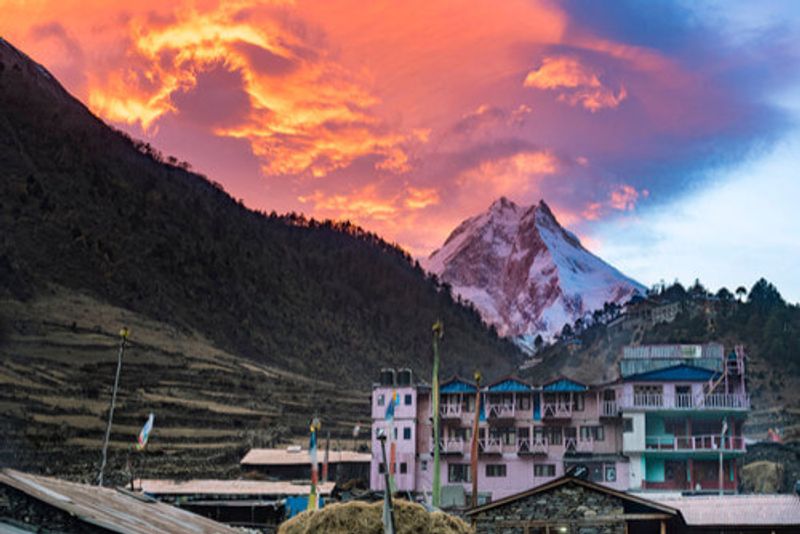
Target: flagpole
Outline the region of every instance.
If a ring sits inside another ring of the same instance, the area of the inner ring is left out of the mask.
[[[386,434],[380,431],[377,438],[380,441],[384,468],[384,509],[383,514],[384,534],[395,534],[395,524],[394,511],[391,490],[391,486],[385,446]]]
[[[481,373],[477,370],[474,375],[476,386],[476,391],[474,411],[475,411],[471,449],[471,462],[472,494],[471,505],[474,509],[478,504],[478,456],[479,452],[478,443],[480,412],[480,389]]]
[[[439,424],[440,420],[439,407],[439,368],[440,360],[438,342],[443,336],[443,323],[438,319],[433,326],[433,344],[434,360],[433,365],[432,388],[433,426],[433,448],[434,456],[432,494],[432,505],[436,508],[440,507],[441,476],[440,473],[440,431]]]
[[[318,493],[317,489],[318,473],[317,440],[317,432],[321,426],[320,420],[316,417],[312,421],[310,428],[309,456],[311,463],[311,484],[307,507],[307,510],[318,510]]]
[[[124,326],[120,331],[120,341],[117,365],[114,384],[112,392],[112,397],[110,406],[106,432],[102,449],[102,457],[97,480],[98,486],[102,486],[104,479],[104,472],[107,462],[107,453],[111,432],[114,412],[124,350],[129,334],[129,330]]]

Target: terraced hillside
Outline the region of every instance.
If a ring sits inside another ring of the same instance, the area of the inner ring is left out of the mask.
[[[57,286],[51,286],[49,293],[25,304],[11,299],[0,300],[5,326],[0,352],[0,432],[0,464],[53,473],[89,482],[96,474],[115,369],[120,325],[131,328],[131,341],[125,353],[111,443],[108,474],[117,482],[125,481],[128,455],[139,429],[151,410],[157,416],[144,467],[150,475],[185,477],[212,476],[237,477],[239,458],[251,446],[267,446],[305,434],[309,413],[319,413],[325,431],[348,439],[341,446],[352,447],[351,429],[359,421],[366,430],[369,405],[367,392],[342,388],[323,379],[311,379],[240,358],[219,349],[197,332],[179,329]],[[134,467],[142,464],[142,455],[133,453]]]

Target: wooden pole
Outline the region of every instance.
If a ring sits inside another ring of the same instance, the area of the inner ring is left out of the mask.
[[[103,486],[104,476],[104,472],[107,462],[107,452],[112,426],[119,380],[121,370],[123,355],[126,344],[129,334],[129,330],[124,326],[120,331],[120,341],[115,379],[113,387],[106,432],[102,449],[102,457],[97,482],[99,486]]]
[[[433,344],[434,360],[433,365],[432,388],[433,426],[433,442],[434,456],[432,492],[432,505],[436,508],[440,507],[441,476],[440,475],[440,452],[439,442],[440,438],[439,387],[439,368],[440,360],[438,342],[443,336],[443,326],[442,321],[438,320],[433,326]]]
[[[473,429],[471,447],[471,466],[472,488],[472,496],[471,505],[474,509],[478,504],[478,449],[479,424],[480,418],[480,388],[481,374],[477,370],[474,375],[476,386]]]

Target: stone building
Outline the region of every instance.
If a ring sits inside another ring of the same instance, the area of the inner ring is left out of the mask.
[[[470,510],[465,514],[474,524],[478,533],[487,534],[661,534],[685,532],[686,526],[679,511],[671,507],[585,480],[569,476],[565,476],[543,485]]]

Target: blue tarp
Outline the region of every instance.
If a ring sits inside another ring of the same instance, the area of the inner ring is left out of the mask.
[[[527,392],[531,391],[531,387],[528,385],[518,380],[512,379],[508,379],[493,385],[491,385],[486,389],[490,392]]]
[[[589,387],[569,379],[563,378],[548,384],[543,387],[543,391],[554,392],[575,392],[586,391]]]
[[[626,377],[625,381],[650,381],[681,382],[690,381],[705,382],[719,375],[715,371],[691,365],[682,364],[666,368],[647,372]]]
[[[290,496],[285,498],[286,518],[291,518],[300,513],[306,511],[308,504],[308,495],[299,495],[297,496]],[[320,508],[324,507],[324,503],[323,499],[320,499],[319,506]]]

